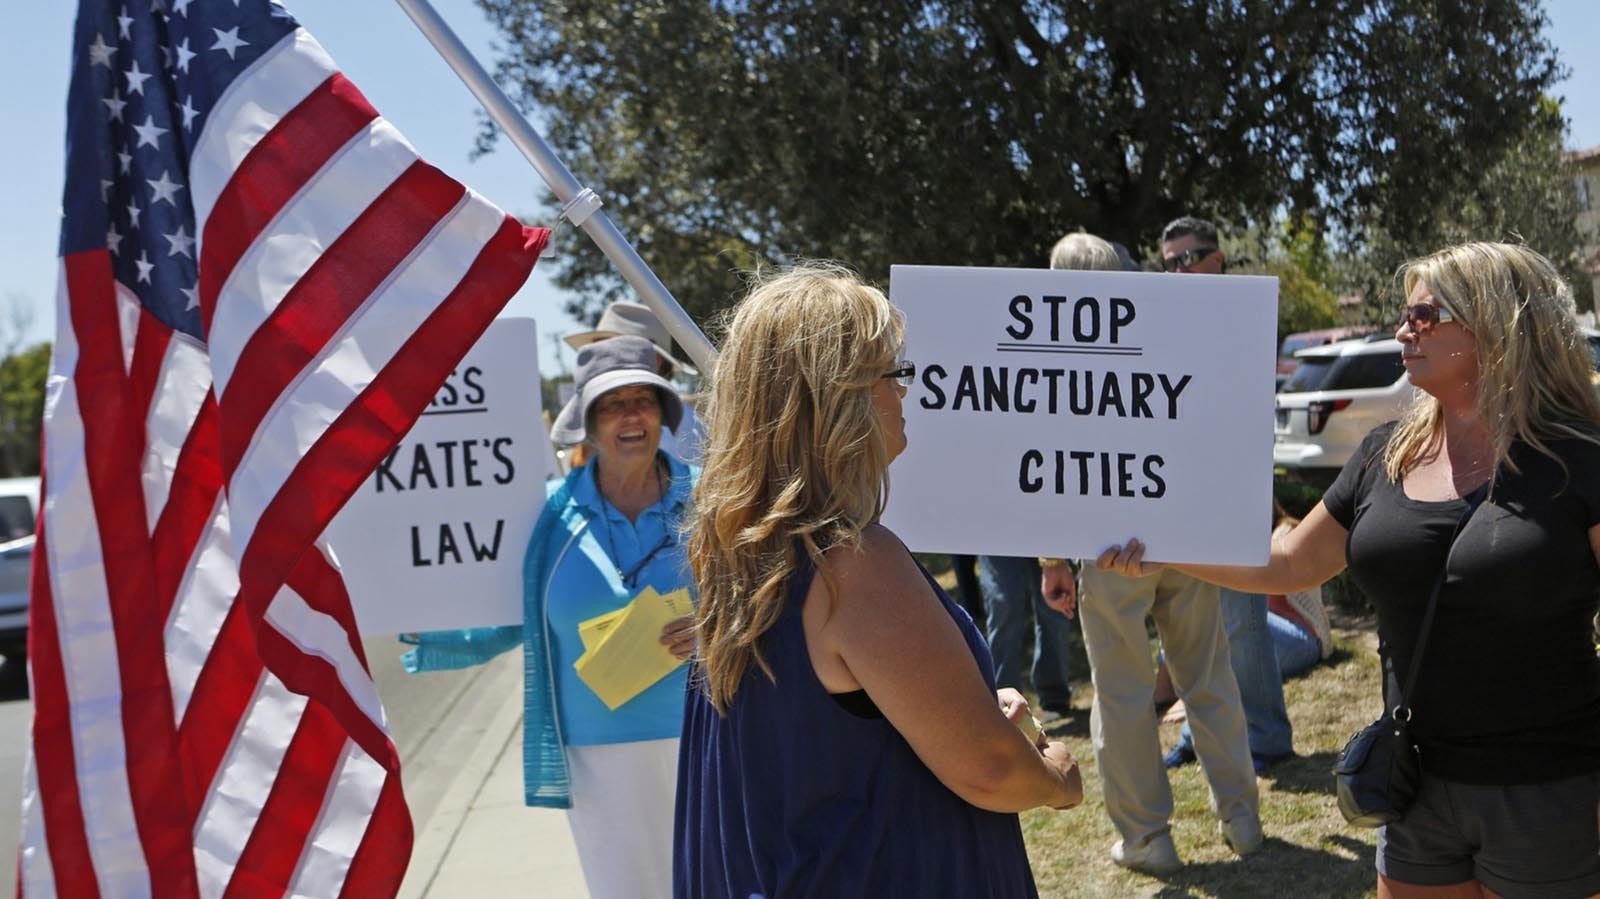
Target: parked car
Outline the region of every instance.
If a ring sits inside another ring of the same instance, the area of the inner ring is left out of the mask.
[[[1342,341],[1296,352],[1298,366],[1275,397],[1274,464],[1313,476],[1331,477],[1347,462],[1373,427],[1398,417],[1415,395],[1400,359],[1400,344],[1390,336],[1376,335],[1366,338]]]
[[[36,477],[0,479],[0,656],[19,661],[25,657],[29,606],[29,580],[41,480]]]
[[[1275,396],[1274,465],[1292,470],[1313,481],[1331,481],[1374,427],[1400,417],[1415,395],[1400,359],[1400,343],[1388,335],[1374,334],[1364,338],[1343,341],[1296,352],[1298,367]],[[1585,332],[1596,366],[1600,370],[1600,332]]]
[[[1294,373],[1299,363],[1297,356],[1298,351],[1367,335],[1377,330],[1374,326],[1352,326],[1291,333],[1285,336],[1280,344],[1277,363],[1278,382],[1280,389],[1289,376]]]

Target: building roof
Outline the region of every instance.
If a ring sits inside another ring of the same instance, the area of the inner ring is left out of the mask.
[[[1600,144],[1584,149],[1571,151],[1563,154],[1563,161],[1568,164],[1573,164],[1586,162],[1600,158]]]

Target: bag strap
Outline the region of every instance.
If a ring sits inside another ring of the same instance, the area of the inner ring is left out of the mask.
[[[1393,710],[1395,720],[1409,721],[1411,711],[1407,704],[1407,697],[1411,696],[1418,676],[1437,606],[1437,601],[1448,572],[1448,563],[1456,542],[1471,517],[1486,495],[1489,484],[1485,484],[1466,496],[1467,506],[1457,522],[1451,536],[1451,542],[1445,560],[1434,582],[1406,679]]]

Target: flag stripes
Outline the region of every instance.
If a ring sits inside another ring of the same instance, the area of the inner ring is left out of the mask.
[[[549,234],[520,224],[426,163],[337,70],[314,40],[267,0],[149,6],[141,0],[82,0],[73,87],[59,324],[48,393],[44,459],[50,473],[36,549],[31,650],[35,716],[25,796],[19,891],[29,896],[394,896],[405,871],[412,835],[395,753],[338,566],[318,541],[324,526],[421,413],[446,375],[526,277]],[[141,91],[118,92],[139,66],[152,75]],[[103,114],[102,95],[126,102],[115,121]]]

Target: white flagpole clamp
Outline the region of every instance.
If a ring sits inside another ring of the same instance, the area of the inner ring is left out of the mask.
[[[577,227],[581,227],[592,215],[602,207],[604,201],[591,189],[585,186],[568,202],[561,209],[560,218],[564,218]]]

